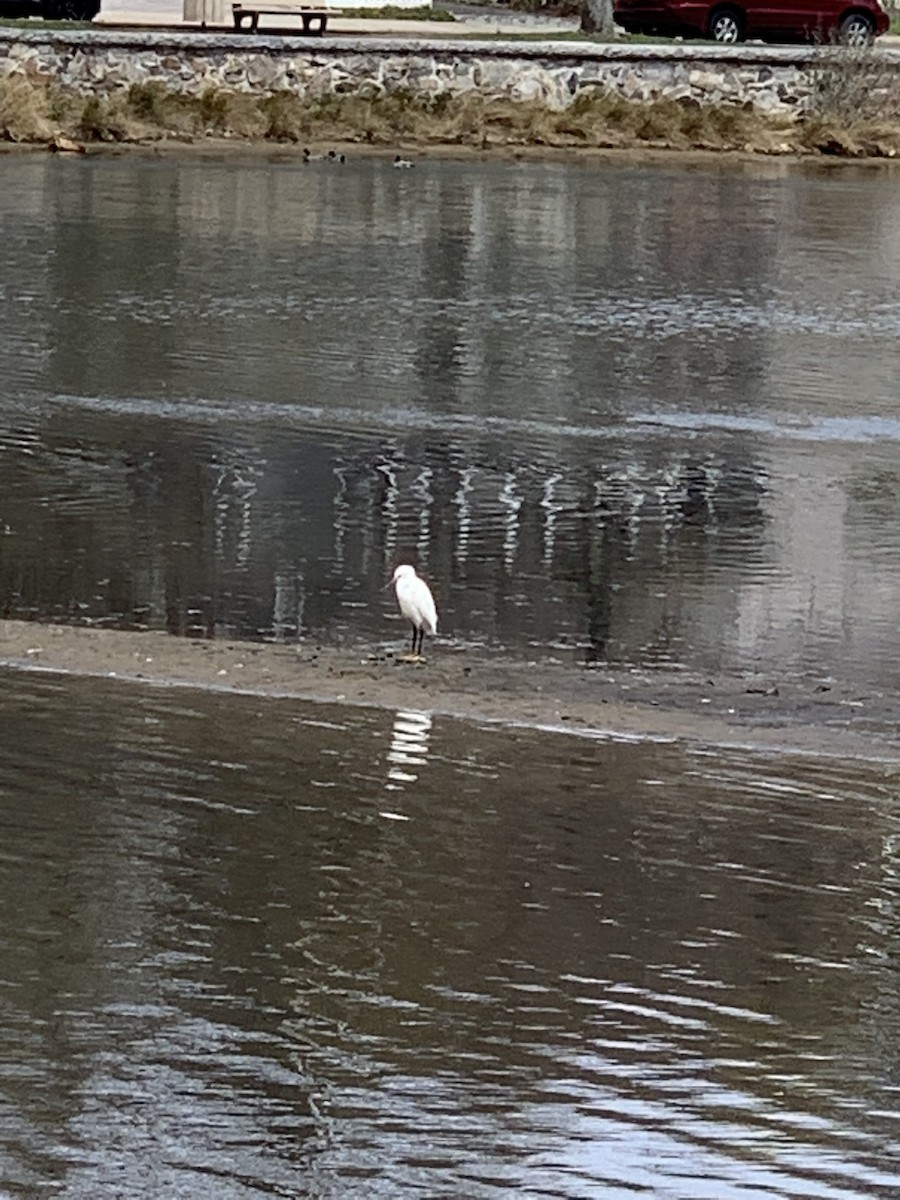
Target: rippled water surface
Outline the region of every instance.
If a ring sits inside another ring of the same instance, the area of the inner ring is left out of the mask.
[[[404,637],[383,584],[401,557],[428,571],[438,594],[444,636],[454,642],[585,661],[829,675],[895,688],[900,604],[900,214],[895,175],[772,166],[718,169],[423,162],[407,173],[370,159],[335,168],[264,159],[0,157],[0,613],[200,634],[378,643]],[[899,769],[884,763],[820,761],[478,728],[419,712],[355,712],[291,702],[8,674],[0,698],[0,1195],[25,1200],[248,1200],[252,1197],[660,1197],[689,1200],[900,1196]]]
[[[3,678],[0,715],[0,1195],[33,1198],[330,1196],[563,1197],[895,1197],[900,1189],[898,910],[900,903],[897,767],[817,763],[481,729],[418,712],[369,713],[237,697],[124,689],[113,684],[22,675]]]
[[[700,169],[428,162],[402,173],[375,159],[303,168],[290,155],[280,160],[0,159],[4,260],[0,273],[0,598],[7,613],[268,638],[401,638],[383,582],[399,557],[413,558],[436,583],[444,632],[461,644],[479,642],[588,660],[848,676],[884,684],[892,681],[900,594],[900,422],[896,403],[900,347],[900,201],[892,173],[807,171],[787,166]]]

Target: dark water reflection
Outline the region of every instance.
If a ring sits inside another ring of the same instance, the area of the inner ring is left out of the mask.
[[[0,601],[8,613],[281,639],[396,636],[383,583],[398,557],[412,557],[436,580],[445,630],[461,642],[487,642],[592,661],[682,663],[707,669],[785,669],[890,683],[900,589],[900,482],[896,404],[900,324],[897,192],[890,174],[809,174],[780,165],[723,171],[427,163],[408,173],[363,160],[329,171],[288,162],[4,159],[0,163],[4,261],[0,274]]]
[[[516,1190],[538,1197],[896,1197],[900,1188],[898,910],[897,769],[875,764],[828,764],[483,730],[419,713],[367,713],[196,693],[132,692],[103,684],[9,675],[0,694],[0,1193],[12,1197],[501,1196]]]

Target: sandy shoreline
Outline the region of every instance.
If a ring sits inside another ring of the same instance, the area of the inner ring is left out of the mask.
[[[117,680],[130,685],[181,686],[253,695],[391,709],[415,709],[487,723],[509,723],[589,735],[663,740],[900,761],[899,708],[894,698],[829,682],[769,680],[746,677],[701,677],[682,671],[594,668],[555,663],[529,662],[503,654],[437,643],[422,666],[404,663],[396,652],[363,646],[336,647],[307,642],[297,645],[181,639],[159,632],[132,632],[0,620],[0,667],[9,670],[38,670]]]

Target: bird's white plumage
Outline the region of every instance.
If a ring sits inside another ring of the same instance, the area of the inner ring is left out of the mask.
[[[401,614],[418,630],[434,635],[437,631],[437,614],[434,599],[428,584],[419,576],[411,565],[400,565],[396,569],[392,580]]]

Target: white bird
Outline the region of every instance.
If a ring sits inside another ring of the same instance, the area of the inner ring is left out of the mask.
[[[411,160],[402,158],[399,154],[394,157],[392,166],[397,169],[409,169],[415,165]]]
[[[400,612],[412,624],[412,639],[411,654],[406,656],[406,660],[415,662],[424,661],[422,657],[422,642],[426,631],[433,636],[437,633],[437,614],[434,599],[428,584],[418,575],[412,565],[398,565],[389,586],[393,584]]]

